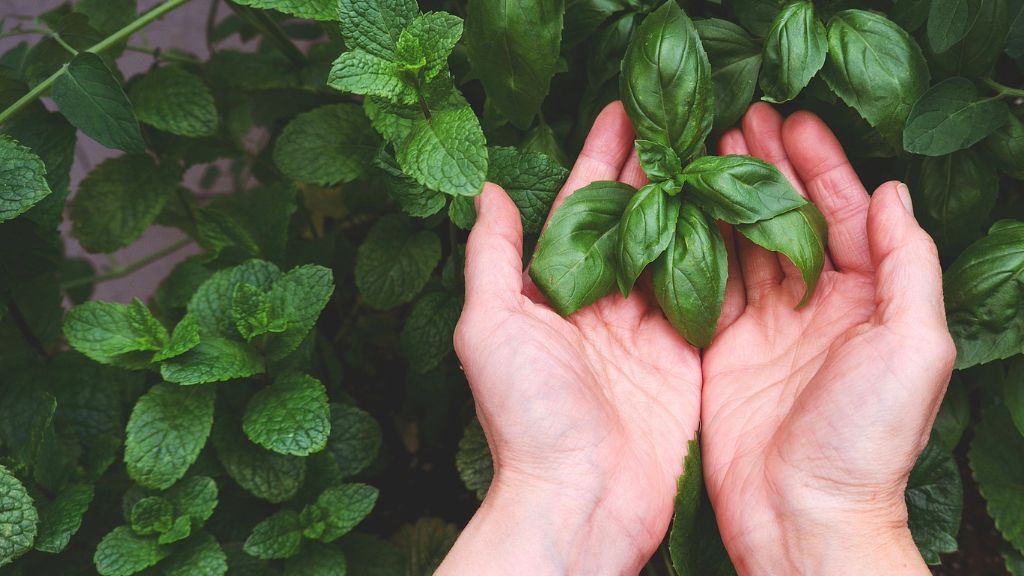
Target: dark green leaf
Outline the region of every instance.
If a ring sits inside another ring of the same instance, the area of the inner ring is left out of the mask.
[[[459,534],[457,527],[438,518],[424,517],[412,524],[408,524],[399,529],[392,538],[392,542],[398,546],[409,561],[405,575],[410,576],[428,576],[433,574],[451,548]]]
[[[64,333],[72,347],[97,362],[131,368],[141,368],[149,365],[154,353],[164,348],[169,339],[167,331],[152,315],[142,302],[137,299],[130,305],[107,302],[87,302],[72,309],[65,320]]]
[[[628,297],[636,280],[647,266],[661,255],[673,240],[680,206],[679,198],[668,195],[660,184],[648,184],[634,194],[624,210],[619,227],[619,240],[617,248],[617,280],[619,289],[624,297]]]
[[[627,12],[612,21],[599,32],[589,53],[587,64],[587,76],[591,86],[600,86],[620,73],[620,64],[635,30],[642,17],[637,13]]]
[[[814,5],[810,0],[798,0],[787,5],[777,16],[764,44],[764,63],[760,78],[766,101],[779,103],[789,101],[797,96],[824,64],[828,45],[826,28],[815,12]]]
[[[346,103],[325,106],[298,116],[288,124],[274,146],[274,162],[285,175],[298,181],[323,185],[332,185],[351,181],[360,177],[376,155],[381,142],[360,107],[355,104]]]
[[[754,93],[762,60],[762,48],[744,29],[729,21],[717,19],[695,20],[694,25],[708,56],[711,65],[715,107],[714,130],[720,132],[734,125],[747,110]]]
[[[8,564],[31,548],[36,536],[37,530],[38,514],[31,498],[26,491],[24,485],[4,467],[0,465],[0,533],[4,534],[0,542],[0,566]]]
[[[980,0],[930,0],[927,25],[927,35],[930,47],[936,53],[944,52],[965,37],[977,19]]]
[[[1008,116],[1008,122],[983,141],[982,148],[988,157],[992,159],[1001,172],[1018,180],[1024,180],[1024,122],[1021,118],[1021,114],[1019,111]]]
[[[1018,357],[1011,363],[1006,378],[1003,383],[1003,400],[1018,431],[1024,436],[1024,359]]]
[[[145,148],[137,120],[131,104],[117,80],[100,57],[88,52],[82,52],[71,61],[65,74],[61,75],[53,85],[52,96],[59,109],[73,125],[104,146],[131,152],[143,152]]]
[[[479,421],[475,419],[466,427],[458,446],[455,462],[460,477],[466,488],[475,493],[479,501],[483,500],[493,479],[493,459],[485,436]]]
[[[158,544],[155,538],[149,538],[136,535],[128,526],[119,526],[106,535],[99,543],[93,557],[97,572],[102,576],[130,576],[157,563],[169,554],[169,549]]]
[[[321,494],[310,508],[316,511],[310,515],[315,518],[315,523],[323,525],[315,528],[316,536],[311,535],[309,525],[306,526],[306,536],[329,543],[345,535],[361,522],[373,509],[377,501],[378,489],[364,484],[351,483],[329,488]],[[309,513],[304,511],[303,516],[308,517]]]
[[[453,349],[453,333],[462,310],[463,298],[444,292],[432,292],[421,297],[414,306],[407,319],[401,334],[402,347],[413,371],[425,373],[439,365]]]
[[[125,447],[125,462],[129,476],[142,486],[161,490],[169,487],[181,478],[196,459],[207,440],[213,420],[214,389],[209,387],[184,388],[167,384],[158,384],[141,397],[135,406],[128,423]]]
[[[989,408],[982,414],[981,423],[977,426],[968,456],[971,468],[979,489],[987,504],[987,509],[997,528],[1006,540],[1019,550],[1024,547],[1024,493],[1019,489],[1024,482],[1024,460],[1013,456],[1024,453],[1024,438],[1015,427],[1006,406],[997,405]]]
[[[420,12],[415,0],[338,0],[338,17],[346,44],[350,48],[359,49],[385,60],[395,60],[395,48],[401,32],[408,26]]]
[[[655,183],[663,183],[667,186],[665,190],[673,194],[678,193],[676,182],[666,182],[678,176],[682,170],[681,162],[675,151],[668,147],[658,143],[646,140],[636,140],[635,145],[640,163],[649,180]]]
[[[228,475],[242,488],[256,497],[274,503],[280,503],[293,497],[305,479],[306,462],[303,458],[278,454],[264,449],[248,441],[237,420],[223,419],[218,414],[218,423],[214,428],[212,440],[221,464]]]
[[[326,448],[333,457],[342,477],[352,476],[360,472],[374,462],[382,445],[382,433],[379,425],[370,414],[354,406],[331,404],[331,434]]]
[[[17,142],[5,136],[0,136],[0,165],[4,166],[0,174],[0,223],[22,214],[50,194],[51,190],[45,177],[47,170],[42,160],[30,150]]]
[[[673,567],[677,576],[735,576],[736,572],[732,565],[722,543],[710,501],[704,488],[701,453],[699,439],[689,441],[683,472],[679,478],[674,504],[674,515],[668,544]]]
[[[767,36],[774,21],[783,4],[782,0],[734,0],[732,3],[733,11],[740,24],[753,34],[762,38]]]
[[[1009,117],[1007,105],[995,98],[982,98],[972,82],[963,78],[955,77],[940,82],[924,93],[911,110],[903,135],[903,148],[909,152],[931,156],[939,156],[970,147],[1005,124]]]
[[[909,518],[909,526],[916,544],[926,562],[934,565],[940,563],[939,554],[955,552],[957,548],[956,536],[959,530],[963,501],[963,489],[956,461],[947,447],[937,438],[933,437],[922,452],[910,474],[905,492],[905,497]]]
[[[388,309],[412,300],[421,290],[440,261],[441,251],[439,238],[432,232],[418,229],[409,219],[396,215],[390,215],[378,221],[370,231],[358,252],[355,269],[355,282],[368,306],[379,309]]]
[[[186,137],[199,137],[211,135],[217,130],[218,118],[213,96],[199,77],[177,66],[168,66],[153,70],[132,83],[130,87],[130,97],[139,120],[160,130]]]
[[[796,209],[767,220],[751,224],[737,226],[737,230],[753,242],[770,251],[778,252],[786,256],[801,272],[806,288],[798,307],[807,303],[812,296],[823,267],[827,238],[827,225],[819,210],[812,204],[808,203]]]
[[[993,166],[984,158],[973,150],[963,150],[948,156],[924,159],[921,165],[918,179],[913,188],[917,215],[925,229],[931,234],[943,252],[955,253],[980,236],[996,203],[999,187],[998,176]]]
[[[933,425],[933,434],[940,439],[948,450],[954,450],[959,443],[971,420],[971,409],[966,386],[955,373],[948,386],[947,391]]]
[[[161,376],[168,382],[188,386],[247,377],[264,372],[265,368],[265,360],[256,349],[244,343],[214,336],[201,336],[199,344],[183,354],[162,362],[160,369]]]
[[[227,558],[219,543],[210,534],[200,533],[190,538],[174,551],[172,555],[161,563],[162,575],[167,576],[223,576],[227,573],[228,567]]]
[[[500,147],[488,148],[489,163],[488,172],[488,180],[502,186],[518,208],[525,233],[538,233],[549,213],[551,205],[568,176],[568,171],[556,163],[552,158],[536,152],[525,152],[514,148]]]
[[[478,120],[471,107],[463,106],[434,112],[429,120],[419,119],[414,122],[411,132],[397,149],[397,160],[403,171],[427,188],[455,195],[475,196],[481,191],[487,172],[487,155],[486,142]]]
[[[256,393],[249,402],[242,419],[243,428],[247,436],[255,443],[277,453],[304,456],[317,452],[326,447],[330,429],[329,409],[326,391],[322,383],[313,377],[298,373],[287,373],[276,378],[272,385]]]
[[[682,176],[685,187],[684,196],[697,204],[712,217],[732,224],[751,223],[771,218],[799,207],[807,203],[780,172],[773,166],[760,160],[746,156],[707,156],[698,159],[684,168]]]
[[[529,274],[557,311],[563,315],[568,315],[590,304],[614,290],[616,279],[616,255],[621,217],[635,190],[628,185],[618,182],[595,182],[573,193],[554,214],[542,235]]]
[[[69,486],[61,491],[51,502],[40,508],[38,532],[34,545],[37,550],[57,554],[64,550],[72,538],[78,531],[81,525],[83,516],[88,509],[94,497],[94,486],[82,483]]]
[[[959,75],[970,78],[980,78],[989,74],[1005,47],[1012,16],[1007,0],[975,0],[979,5],[977,17],[966,36],[945,52],[931,56],[933,73],[938,77]]]
[[[324,21],[333,21],[337,19],[337,3],[333,0],[238,0],[238,4],[264,9],[271,9],[300,18]]]
[[[246,540],[244,546],[245,552],[260,559],[283,559],[292,557],[299,553],[302,538],[303,528],[297,512],[289,509],[284,509],[267,518],[255,526],[252,532]]]

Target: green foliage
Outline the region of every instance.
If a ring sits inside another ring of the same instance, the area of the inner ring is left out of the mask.
[[[814,110],[834,129],[866,184],[908,180],[918,220],[935,239],[944,265],[947,318],[958,349],[957,372],[906,492],[913,537],[930,563],[954,550],[963,489],[952,453],[970,440],[970,468],[1005,543],[1008,570],[1022,572],[1020,446],[1024,439],[1024,311],[1024,215],[1019,190],[1024,174],[1024,12],[1017,0],[902,0],[880,3],[743,0],[701,3],[654,0],[242,0],[219,7],[208,33],[209,58],[146,47],[138,24],[165,25],[130,0],[74,0],[34,20],[42,31],[0,56],[0,481],[0,565],[16,574],[429,574],[437,567],[493,477],[493,461],[451,342],[461,308],[465,240],[476,219],[473,199],[487,179],[503,187],[519,209],[533,280],[557,311],[566,315],[649,276],[657,302],[678,332],[699,347],[711,341],[720,312],[729,265],[719,225],[792,261],[802,273],[808,301],[824,268],[827,230],[822,217],[773,166],[750,158],[708,156],[754,100],[782,103],[781,111]],[[636,130],[636,152],[648,185],[597,182],[574,191],[541,232],[591,124],[605,104],[621,99]],[[670,555],[680,574],[732,574],[700,479],[698,450],[692,445],[681,482]],[[95,287],[151,261],[71,259],[58,230],[67,231],[91,254],[111,254],[134,245],[153,226],[173,227],[193,246],[153,294],[131,288],[120,302],[89,301]],[[115,151],[70,188],[78,133]],[[123,51],[149,52],[146,72],[130,77],[117,68]],[[0,35],[28,24],[6,17]],[[182,3],[154,2],[157,17]]]

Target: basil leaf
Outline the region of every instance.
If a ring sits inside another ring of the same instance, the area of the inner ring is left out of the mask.
[[[652,182],[667,182],[680,173],[682,168],[680,159],[672,149],[659,143],[646,140],[636,140],[635,145],[642,168]],[[669,192],[673,194],[679,190],[673,190]]]
[[[788,5],[778,14],[766,40],[764,48],[764,63],[760,79],[765,101],[777,103],[785,102],[794,99],[824,65],[827,49],[827,35],[825,25],[817,18],[813,3],[808,0],[799,0]]]
[[[566,0],[564,27],[562,35],[562,49],[567,50],[576,46],[588,38],[611,16],[630,7],[631,0]]]
[[[709,62],[692,23],[675,2],[668,2],[647,17],[638,29],[625,54],[620,79],[620,92],[623,103],[639,138],[656,142],[673,148],[681,159],[688,160],[700,151],[712,126],[714,105]]]
[[[465,27],[467,55],[475,73],[480,79],[490,100],[513,124],[522,129],[528,128],[547,94],[551,80],[556,71],[559,55],[564,12],[564,0],[508,0],[501,2],[489,2],[485,0],[474,0],[469,2]]]
[[[806,289],[797,307],[802,307],[808,302],[813,293],[823,268],[827,238],[827,225],[825,219],[815,205],[808,203],[796,209],[770,219],[747,225],[740,225],[735,228],[754,243],[770,251],[783,254],[800,270]]]
[[[640,15],[636,13],[626,13],[612,22],[602,30],[596,37],[589,55],[586,68],[588,81],[592,86],[598,86],[615,77],[619,72],[622,59],[640,20]]]
[[[714,218],[733,224],[751,223],[771,218],[799,207],[807,203],[775,167],[760,160],[746,156],[729,155],[702,157],[688,165],[681,174],[688,197]]]
[[[821,75],[832,90],[889,140],[897,141],[913,105],[927,88],[929,80],[928,68],[918,45],[907,33],[885,17],[862,10],[845,10],[834,15],[828,24],[828,59]]]
[[[993,225],[987,236],[975,242],[965,249],[944,274],[944,293],[949,328],[957,348],[956,368],[961,369],[1024,353],[1024,223],[1006,220]]]
[[[1021,6],[1009,27],[1005,50],[1006,54],[1016,61],[1018,67],[1024,70],[1024,5]]]
[[[940,82],[924,93],[911,110],[903,135],[903,146],[906,151],[929,156],[939,156],[970,147],[999,128],[1008,121],[1009,109],[1006,104],[995,98],[981,98],[973,82],[958,76]]]
[[[655,262],[653,268],[653,279],[655,296],[671,325],[689,342],[698,348],[710,345],[720,315],[728,273],[728,257],[724,241],[717,227],[694,205],[685,203],[680,211],[672,238],[664,252]]]
[[[753,97],[762,60],[762,49],[744,29],[729,21],[717,19],[695,20],[694,26],[707,53],[711,65],[715,107],[714,130],[720,132],[736,123],[745,112]]]
[[[616,281],[615,267],[621,217],[635,190],[622,182],[599,181],[574,192],[555,213],[540,238],[530,271],[531,277],[551,303],[554,309],[564,316],[572,313],[594,302],[612,291]]]
[[[937,53],[943,53],[965,37],[977,19],[980,0],[931,0],[927,24],[927,37],[930,48]]]
[[[898,25],[908,32],[914,32],[924,24],[928,16],[930,0],[896,0],[888,14],[891,19]]]
[[[1021,113],[1019,111],[1008,116],[1008,122],[983,141],[982,147],[988,157],[992,158],[999,170],[1012,178],[1019,180],[1024,180],[1024,122],[1021,118]]]
[[[966,36],[948,50],[939,54],[932,54],[930,58],[935,75],[941,77],[958,75],[970,78],[979,78],[988,75],[1006,46],[1006,40],[1010,27],[1012,15],[1007,0],[978,0],[979,5],[977,17]]]
[[[995,205],[999,189],[998,176],[993,166],[984,158],[972,150],[964,150],[948,156],[926,159],[922,162],[916,184],[912,189],[915,196],[916,212],[923,226],[933,237],[943,253],[954,253],[979,237]]]
[[[67,70],[53,85],[52,96],[59,109],[72,124],[93,139],[104,146],[130,152],[141,152],[145,150],[138,122],[131,105],[121,85],[99,56],[88,52],[82,52],[69,63]]]
[[[677,197],[669,196],[659,184],[648,184],[633,195],[622,216],[620,227],[618,249],[618,286],[623,296],[628,297],[633,285],[645,267],[656,259],[664,252],[672,238],[679,212],[679,201]]]
[[[777,15],[782,7],[782,0],[734,0],[732,4],[734,13],[739,23],[754,35],[762,38],[767,36]]]

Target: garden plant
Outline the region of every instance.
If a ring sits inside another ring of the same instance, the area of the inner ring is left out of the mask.
[[[137,5],[136,0],[74,0],[42,15],[0,14],[0,37],[24,37],[0,61],[0,574],[431,575],[488,489],[492,461],[451,341],[462,308],[464,247],[484,181],[501,184],[518,207],[533,259],[529,273],[555,310],[566,316],[617,290],[627,297],[647,269],[661,310],[686,341],[703,348],[713,339],[730,268],[719,224],[793,261],[810,296],[822,271],[828,233],[822,215],[771,164],[749,156],[716,156],[715,142],[756,101],[819,114],[835,131],[869,188],[891,178],[908,182],[917,216],[934,239],[943,262],[947,317],[958,351],[955,374],[906,491],[910,528],[925,560],[968,573],[1024,572],[1024,0],[421,0],[167,0]],[[672,531],[644,574],[734,574],[703,488],[698,442],[693,441],[681,476]],[[598,181],[577,191],[543,224],[598,111],[621,99],[636,131],[636,152],[650,183],[640,188]],[[202,54],[152,49],[144,31],[184,5],[210,9]],[[125,303],[92,300],[95,285],[127,276],[187,246],[193,247],[154,292]],[[176,227],[185,237],[135,262],[103,267],[64,254],[68,234],[90,254],[111,254],[136,242],[151,226]],[[71,187],[76,148],[88,139],[117,152]],[[120,54],[147,53],[149,70],[126,78],[117,66]],[[232,192],[209,194],[218,181]]]

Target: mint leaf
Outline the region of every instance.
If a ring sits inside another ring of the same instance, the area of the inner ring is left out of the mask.
[[[415,0],[339,0],[338,5],[338,17],[345,42],[348,47],[362,50],[372,55],[392,62],[395,58],[395,47],[401,33],[419,14],[419,9]]]
[[[443,292],[434,292],[425,295],[418,300],[407,319],[401,334],[402,347],[413,370],[419,373],[426,373],[438,365],[453,349],[453,337],[455,326],[461,314],[464,298]]]
[[[404,104],[415,104],[418,97],[415,89],[404,82],[395,63],[359,50],[352,50],[341,54],[333,64],[328,79],[328,86],[340,91],[365,96],[375,96],[394,102]]]
[[[160,369],[161,376],[168,382],[188,386],[222,381],[251,376],[265,371],[265,361],[255,349],[244,343],[217,337],[201,337],[199,344],[184,354],[162,362]]]
[[[50,194],[51,190],[46,179],[47,170],[42,160],[30,150],[9,137],[0,136],[0,163],[4,168],[0,175],[0,223],[22,214]]]
[[[970,147],[1004,125],[1009,120],[1009,109],[1006,104],[994,98],[981,98],[973,82],[963,78],[949,78],[933,86],[918,99],[910,112],[903,134],[903,147],[908,152],[930,156],[940,156]]]
[[[46,552],[57,554],[62,552],[79,529],[84,515],[88,509],[94,497],[94,487],[90,484],[82,483],[71,485],[61,490],[51,502],[40,507],[39,516],[38,532],[34,544],[35,549]]]
[[[239,337],[231,307],[233,300],[235,286],[241,282],[269,292],[273,282],[282,274],[273,263],[259,260],[250,260],[242,264],[216,272],[195,291],[188,305],[188,311],[193,314],[203,334],[210,334],[233,338]]]
[[[238,4],[264,9],[272,9],[295,17],[323,21],[334,21],[337,17],[336,4],[335,0],[238,0]]]
[[[466,427],[458,445],[455,462],[460,478],[467,489],[474,493],[479,501],[483,500],[493,479],[493,459],[484,433],[478,419],[474,418]]]
[[[280,359],[295,350],[313,328],[322,311],[330,299],[334,289],[333,275],[330,269],[315,265],[307,265],[292,269],[274,281],[269,292],[272,320],[283,323],[283,329],[268,338],[266,349],[268,357],[272,359]]]
[[[256,525],[244,543],[244,551],[252,556],[262,559],[282,559],[291,557],[298,554],[303,534],[303,528],[300,522],[298,513],[289,509],[284,509],[267,518]]]
[[[131,510],[130,519],[131,528],[136,534],[144,536],[168,531],[172,526],[174,519],[173,515],[174,511],[171,502],[159,496],[151,496],[142,499],[135,503]]]
[[[341,539],[339,545],[346,556],[348,573],[370,576],[399,576],[410,574],[407,570],[407,561],[401,550],[391,543],[376,536],[357,532],[353,532]]]
[[[222,466],[229,476],[242,488],[257,497],[273,503],[280,503],[293,497],[305,479],[306,464],[303,458],[278,454],[264,449],[250,442],[243,433],[238,421],[223,420],[214,428],[213,443]]]
[[[227,557],[220,545],[213,536],[205,533],[199,533],[189,539],[174,551],[172,555],[161,563],[160,567],[164,576],[224,576],[228,570]]]
[[[100,57],[89,52],[80,52],[69,64],[66,73],[60,76],[52,86],[52,97],[58,108],[73,125],[104,146],[130,152],[143,152],[145,148],[137,120],[131,105],[120,84]]]
[[[383,152],[376,158],[376,165],[380,170],[382,181],[389,194],[407,215],[418,217],[427,217],[437,213],[445,206],[446,197],[443,193],[428,189],[403,173],[392,156]]]
[[[40,196],[41,200],[26,216],[50,229],[57,228],[62,220],[70,183],[70,172],[73,163],[78,131],[59,113],[30,108],[6,122],[5,130],[8,135],[40,158],[45,165],[45,179],[52,193]],[[11,213],[12,205],[8,204],[9,198],[17,198],[16,203],[41,193],[30,179],[22,184],[16,184],[15,197],[0,190],[0,221],[11,216],[2,216]],[[17,182],[5,179],[26,175],[24,170],[18,170],[1,178],[0,182]],[[0,152],[4,159],[3,164],[15,166],[20,162],[7,159],[8,152]],[[6,149],[8,145],[0,144],[0,148]],[[0,189],[4,189],[4,184],[0,184]]]
[[[157,543],[156,539],[135,535],[128,526],[119,526],[106,535],[99,543],[93,557],[94,562],[97,572],[102,576],[129,576],[156,564],[169,554],[169,550]]]
[[[243,430],[253,442],[277,453],[304,456],[320,451],[326,446],[330,430],[330,417],[326,389],[317,379],[298,373],[290,373],[277,377],[273,384],[255,394],[249,402],[242,420]]]
[[[212,515],[218,504],[218,490],[216,482],[211,478],[204,476],[194,476],[184,479],[175,484],[166,494],[167,498],[173,503],[175,515],[187,517],[192,527],[197,528],[202,527]]]
[[[193,315],[187,313],[175,327],[168,342],[165,347],[154,356],[153,361],[158,362],[179,356],[196,347],[200,341],[199,326]]]
[[[402,36],[413,39],[420,46],[424,60],[423,72],[425,80],[430,81],[442,70],[446,68],[448,59],[462,35],[463,29],[463,22],[461,18],[445,12],[430,12],[416,17],[402,32],[399,39],[401,41]]]
[[[139,399],[133,410],[127,426],[124,458],[129,476],[142,486],[157,489],[166,489],[182,477],[194,461],[205,444],[213,421],[214,390],[208,387],[184,388],[167,384],[157,384]]]
[[[346,576],[348,572],[347,560],[344,552],[334,547],[309,543],[305,543],[301,555],[286,559],[284,567],[284,576]]]
[[[392,542],[399,548],[408,560],[406,574],[422,575],[433,574],[450,550],[459,534],[459,529],[454,525],[446,522],[440,518],[424,517],[411,524],[406,524],[396,532],[392,538]]]
[[[169,337],[166,330],[137,298],[129,305],[107,302],[87,302],[75,307],[69,312],[64,324],[64,333],[72,347],[97,362],[130,368],[141,368],[149,365],[154,353],[161,350],[168,343]]]
[[[171,544],[186,539],[191,535],[192,525],[189,518],[185,516],[178,516],[174,521],[170,529],[160,534],[157,539],[158,543],[163,544]]]
[[[389,309],[409,301],[419,293],[440,261],[441,252],[440,241],[433,232],[417,229],[410,219],[397,215],[389,215],[380,219],[368,233],[364,242],[359,248],[355,268],[355,282],[365,302],[375,309]]]
[[[370,414],[354,406],[331,403],[330,407],[331,419],[331,430],[326,449],[332,456],[342,477],[350,477],[365,469],[375,461],[382,445],[382,434],[379,424]]]
[[[40,389],[34,377],[22,377],[6,382],[0,389],[0,440],[7,450],[6,456],[22,467],[31,468],[44,447],[45,436],[52,431],[52,424],[57,404],[56,400],[52,394]]]
[[[314,527],[317,535],[312,537],[325,543],[329,543],[348,533],[364,519],[372,510],[376,503],[378,496],[378,490],[368,485],[352,483],[330,488],[322,493],[311,507],[316,512],[310,515],[316,518],[316,523],[321,525]],[[311,527],[307,526],[307,535]]]
[[[0,466],[0,533],[3,537],[0,541],[0,566],[8,564],[31,548],[37,533],[38,514],[31,498],[20,481],[10,473],[7,468]]]
[[[246,283],[240,283],[235,286],[232,298],[231,310],[235,320],[237,330],[246,341],[251,341],[254,337],[270,332],[272,327],[270,315],[271,309],[269,295],[262,290]],[[283,325],[278,322],[277,331],[283,330]]]
[[[485,138],[476,115],[470,107],[463,106],[458,108],[441,110],[433,113],[429,120],[420,119],[415,122],[409,135],[397,149],[397,160],[403,171],[428,188],[454,195],[474,196],[481,191],[487,171],[487,152]]]
[[[1024,460],[1007,456],[1020,453],[1024,448],[1024,438],[1016,428],[1006,407],[1001,404],[989,408],[983,412],[981,421],[975,430],[975,435],[970,447],[969,462],[979,489],[987,504],[987,511],[995,522],[996,527],[1007,541],[1019,550],[1024,547],[1024,495],[1019,488],[1024,482]]]
[[[166,66],[149,72],[131,84],[129,94],[139,121],[169,133],[194,138],[211,135],[216,131],[218,124],[218,117],[213,96],[199,77],[177,66]]]
[[[702,462],[699,439],[689,441],[687,454],[684,460],[684,470],[677,481],[677,492],[674,502],[674,515],[669,540],[669,548],[673,566],[678,576],[695,576],[708,574],[725,575],[735,575],[736,573],[722,543],[713,511],[705,489],[702,474]]]
[[[551,205],[568,177],[568,171],[547,155],[535,152],[526,152],[515,148],[503,147],[490,147],[488,151],[488,180],[500,185],[515,203],[519,211],[525,233],[539,233],[550,212]]]
[[[359,105],[346,103],[324,106],[297,116],[287,125],[275,145],[273,155],[275,164],[288,177],[301,182],[324,185],[332,185],[351,181],[360,177],[377,153],[380,141]]]
[[[107,160],[94,169],[81,183],[71,211],[72,233],[88,252],[112,252],[137,240],[156,218],[169,198],[175,193],[181,178],[180,170],[169,162],[157,166],[148,155],[126,155]]]
[[[909,525],[914,540],[926,562],[933,565],[940,564],[940,554],[955,552],[957,548],[956,536],[959,530],[963,503],[963,488],[956,462],[952,454],[937,437],[933,437],[922,452],[911,472],[905,492],[905,496],[909,517]]]

